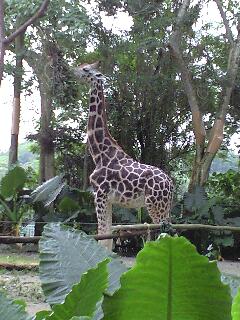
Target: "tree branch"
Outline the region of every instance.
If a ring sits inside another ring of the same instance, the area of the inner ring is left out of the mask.
[[[214,0],[216,3],[221,16],[226,30],[226,34],[229,41],[232,46],[234,42],[234,41],[231,29],[230,28],[226,15],[226,13],[224,12],[221,0]]]
[[[225,121],[226,116],[229,106],[231,95],[235,84],[237,73],[239,68],[240,50],[240,30],[238,30],[238,35],[236,41],[233,42],[229,53],[228,63],[226,77],[225,86],[222,90],[222,105],[214,124],[211,130],[210,137],[207,148],[207,152],[215,155],[219,148],[223,140],[223,132]]]
[[[17,36],[25,31],[27,27],[34,23],[37,19],[42,17],[45,13],[48,6],[50,2],[50,0],[44,0],[42,3],[42,5],[40,7],[32,17],[31,17],[14,31],[11,35],[4,39],[4,44],[7,45],[11,43]],[[0,0],[1,1],[3,0]]]
[[[231,95],[233,90],[237,74],[239,65],[240,47],[240,30],[238,30],[238,35],[236,40],[232,45],[230,49],[228,63],[226,77],[225,88],[223,88],[223,93],[224,91],[223,98],[222,107],[220,112],[218,118],[225,119],[225,118],[230,100]]]
[[[182,77],[184,87],[188,100],[191,109],[193,120],[193,128],[197,144],[198,145],[204,146],[206,134],[202,117],[198,103],[197,95],[194,87],[191,74],[185,63],[180,47],[181,31],[185,16],[190,4],[190,0],[184,0],[182,5],[179,10],[176,20],[176,23],[172,35],[170,36],[169,47],[172,52],[174,57],[178,63],[181,74],[181,79]]]

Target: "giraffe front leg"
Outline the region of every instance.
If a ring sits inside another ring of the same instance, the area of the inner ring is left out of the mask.
[[[99,195],[99,192],[95,200],[96,206],[96,210],[98,225],[98,234],[100,235],[104,234],[108,234],[112,232],[111,228],[112,226],[112,204],[108,202],[107,197],[105,194]],[[111,239],[107,239],[103,240],[99,240],[98,242],[109,250],[112,251],[112,246],[113,240]]]

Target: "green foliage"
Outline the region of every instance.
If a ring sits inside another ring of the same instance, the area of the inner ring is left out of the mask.
[[[239,318],[240,302],[240,293],[237,294],[231,308],[231,297],[229,287],[221,282],[220,273],[215,262],[209,262],[207,258],[199,255],[193,245],[183,237],[173,237],[165,236],[154,242],[148,242],[136,258],[136,265],[122,275],[120,281],[121,287],[110,294],[105,292],[116,273],[111,274],[107,265],[112,263],[105,257],[96,264],[87,264],[85,273],[80,272],[74,267],[75,259],[75,252],[65,257],[68,263],[61,273],[62,277],[76,275],[79,280],[69,289],[64,302],[52,306],[52,311],[42,311],[36,314],[34,320],[69,320],[132,319],[140,319],[192,320],[203,319],[234,320]],[[54,240],[54,236],[47,238],[46,234],[41,243],[45,246],[45,253],[42,257],[45,264],[43,271],[46,280],[48,275],[49,289],[53,283],[51,267],[46,269],[47,263],[53,264],[59,252],[54,257],[53,252],[63,249],[61,245],[57,249]],[[93,242],[88,238],[84,238],[78,231],[64,230],[65,239],[70,242],[69,247],[73,244],[71,238],[75,238],[75,245],[80,246],[78,252],[81,256],[81,243],[84,242],[85,250],[91,252],[94,259],[96,253],[95,248],[102,250],[101,246]],[[4,320],[30,320],[21,307],[7,300],[5,296],[0,295],[1,305],[4,309]],[[45,232],[59,232],[59,226],[47,226]],[[56,273],[62,266],[54,264]],[[60,293],[62,288],[60,284]]]
[[[5,198],[12,198],[21,190],[22,190],[24,185],[26,181],[26,174],[24,169],[20,167],[17,166],[11,169],[10,169],[8,173],[2,178],[1,183],[0,191],[1,195]]]
[[[170,319],[174,320],[181,319],[191,320],[196,319],[221,319],[225,320],[230,319],[230,313],[231,299],[228,288],[220,282],[220,274],[215,263],[209,263],[207,258],[199,255],[193,246],[185,238],[176,238],[166,237],[157,242],[151,242],[147,243],[142,251],[138,254],[135,266],[121,277],[121,288],[111,297],[105,297],[103,308],[105,314],[104,319],[133,319]]]
[[[51,311],[44,311],[46,310],[37,312],[37,314],[35,316],[34,320],[44,320],[47,316],[51,314]]]
[[[90,320],[93,318],[83,316],[77,317],[73,316],[75,317],[71,318],[71,320]]]
[[[96,223],[96,218],[95,211],[92,194],[88,191],[80,190],[76,188],[71,188],[66,182],[65,175],[62,174],[51,179],[45,182],[34,190],[31,195],[32,202],[38,207],[40,206],[40,208],[44,205],[44,208],[37,210],[42,213],[42,219],[47,222],[55,222],[59,221],[70,222],[90,222],[89,226],[85,226],[84,230],[91,232],[95,230],[95,226],[91,224],[91,222]]]
[[[166,238],[154,243],[148,243],[142,252],[138,255],[135,267],[122,276],[121,287],[113,296],[105,296],[104,303],[105,319],[135,319],[135,315],[140,319],[145,319],[151,317],[151,319],[159,319],[159,314],[168,319],[188,319],[192,320],[197,318],[212,319],[216,317],[219,319],[230,319],[230,297],[228,288],[221,284],[219,273],[215,263],[209,263],[207,259],[197,254],[193,246],[186,240],[182,238]],[[186,281],[189,281],[188,290],[182,290],[186,285]],[[190,262],[182,268],[183,261]],[[65,303],[65,313],[70,312]],[[60,315],[60,319],[70,319]],[[160,301],[156,304],[156,296]],[[64,303],[68,300],[68,295]],[[211,304],[208,303],[211,298]],[[85,289],[89,289],[88,285]]]
[[[187,101],[182,85],[182,81],[176,75],[177,66],[166,48],[169,41],[169,35],[175,22],[176,13],[179,8],[179,2],[163,1],[151,3],[147,1],[110,1],[100,0],[87,12],[87,2],[52,0],[49,5],[46,15],[36,22],[33,27],[27,29],[25,41],[26,59],[34,52],[39,54],[33,60],[41,75],[45,77],[49,84],[48,88],[50,92],[56,119],[52,119],[53,139],[56,151],[58,172],[67,172],[70,185],[82,188],[86,119],[87,121],[88,96],[86,89],[77,86],[67,65],[75,61],[79,63],[88,62],[98,59],[102,59],[102,70],[108,77],[108,87],[109,121],[111,132],[128,153],[145,162],[163,167],[174,166],[171,162],[179,155],[191,149],[194,140],[189,133],[191,129],[191,119]],[[202,112],[209,115],[208,128],[213,124],[211,114],[215,114],[219,100],[219,93],[222,82],[222,76],[226,70],[226,56],[228,45],[224,38],[219,36],[218,25],[213,23],[206,23],[200,31],[193,27],[198,22],[204,23],[203,14],[206,3],[201,6],[193,5],[187,15],[184,27],[184,39],[182,47],[194,80]],[[5,7],[6,34],[13,29],[17,17],[24,20],[39,7],[40,1],[34,1],[30,4],[25,0],[20,3],[16,1],[7,1]],[[105,13],[116,17],[118,10],[128,13],[133,24],[131,30],[124,32],[112,30],[105,26],[101,15]],[[46,62],[51,44],[56,50],[51,55],[51,75],[46,75],[49,64]],[[236,129],[237,123],[230,118],[227,128]],[[227,5],[228,10],[237,12],[238,5]],[[238,108],[231,108],[230,112],[234,114]],[[89,172],[93,165],[89,162]]]
[[[232,320],[236,320],[240,319],[240,289],[239,289],[237,294],[234,299],[232,306]]]
[[[97,306],[100,302],[103,297],[103,294],[108,285],[108,279],[107,264],[109,261],[108,259],[104,261],[99,263],[96,269],[91,269],[86,273],[82,275],[81,280],[78,284],[74,285],[71,290],[68,294],[63,304],[53,306],[53,311],[50,315],[46,317],[46,320],[69,320],[76,316],[89,316],[91,319],[97,310]]]
[[[4,217],[4,215],[8,217],[8,219],[15,223],[16,225],[19,224],[25,212],[26,208],[25,206],[24,189],[27,180],[27,176],[25,170],[21,167],[16,166],[16,167],[11,168],[1,180],[0,185],[0,212]]]
[[[42,238],[39,245],[40,247],[40,275],[41,277],[43,290],[47,298],[47,301],[51,304],[61,303],[64,299],[66,295],[71,289],[72,285],[79,282],[81,275],[89,269],[96,266],[96,264],[110,256],[110,253],[103,247],[97,244],[97,242],[91,237],[79,231],[74,231],[70,228],[65,227],[58,224],[50,224],[45,227]],[[119,261],[121,260],[115,258],[108,264],[108,269],[110,277],[108,289],[108,293],[113,293],[119,286],[119,279],[122,273],[126,271],[126,267]]]
[[[209,199],[205,190],[203,187],[195,187],[191,193],[185,193],[183,200],[178,203],[173,209],[173,219],[179,223],[195,223],[218,225],[239,225],[239,218],[228,218],[223,207],[219,205],[216,198]],[[198,231],[188,235],[193,243],[195,244],[200,252],[206,254],[210,258],[217,258],[223,247],[233,247],[234,243],[233,233],[225,231],[213,231],[209,232],[203,231]]]
[[[190,193],[186,193],[184,197],[184,206],[186,209],[187,210],[191,212],[196,212],[203,215],[205,214],[206,216],[208,213],[209,205],[210,205],[208,201],[207,196],[203,187],[198,186],[194,188],[194,190]]]
[[[224,173],[213,173],[210,177],[207,184],[208,192],[216,197],[219,203],[222,203],[226,205],[234,205],[239,204],[240,192],[240,173],[239,171],[235,171],[231,169]]]
[[[68,212],[73,213],[79,210],[79,206],[77,202],[70,198],[66,196],[67,197],[61,198],[63,199],[59,202],[58,207],[60,212],[66,212],[64,213]]]

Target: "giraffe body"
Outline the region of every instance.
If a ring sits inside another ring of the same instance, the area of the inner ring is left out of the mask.
[[[159,223],[164,220],[169,220],[171,207],[173,186],[172,181],[163,171],[156,167],[149,165],[139,163],[126,154],[109,133],[106,121],[106,115],[102,85],[102,75],[94,70],[96,64],[90,65],[83,65],[75,69],[75,73],[78,77],[83,78],[88,81],[91,85],[88,125],[88,146],[96,167],[90,178],[90,182],[93,187],[95,200],[96,211],[98,222],[98,234],[111,233],[112,217],[112,204],[117,204],[124,207],[133,208],[137,208],[146,207],[153,222],[154,223]],[[112,241],[107,240],[103,240],[102,243],[111,249]]]

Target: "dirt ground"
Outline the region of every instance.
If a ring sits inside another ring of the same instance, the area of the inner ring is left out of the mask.
[[[0,272],[0,288],[5,290],[9,296],[15,299],[19,299],[24,300],[27,304],[27,311],[30,315],[34,315],[37,311],[50,309],[47,303],[45,303],[45,298],[41,288],[41,283],[37,271],[8,271],[2,269]]]
[[[12,298],[17,299],[23,299],[27,304],[27,310],[30,315],[33,315],[37,312],[41,310],[45,310],[49,309],[49,305],[45,301],[41,286],[40,280],[37,271],[8,271],[4,269],[0,269],[0,287],[4,289]],[[237,278],[239,284],[240,274],[240,262],[223,261],[218,263],[219,270],[223,273]],[[122,257],[122,259],[128,266],[132,266],[135,262],[135,258]]]
[[[226,261],[220,261],[216,264],[218,264],[218,267],[221,272],[222,273],[235,276],[238,277],[240,277],[240,262]]]

